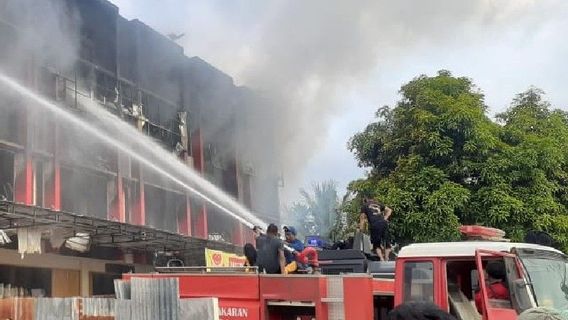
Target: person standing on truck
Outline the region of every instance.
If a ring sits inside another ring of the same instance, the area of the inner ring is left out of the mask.
[[[296,238],[297,232],[296,234],[296,229],[292,226],[284,226],[284,231],[286,239],[286,244],[290,247],[294,249],[298,253],[304,251],[304,245],[301,241]],[[285,251],[286,265],[285,269],[287,274],[292,273],[298,270],[298,264],[295,258],[295,254],[291,252]]]
[[[365,220],[368,224],[371,241],[374,250],[381,261],[388,261],[391,249],[391,246],[389,234],[389,224],[388,220],[392,213],[393,210],[383,204],[367,198],[364,198],[360,216],[359,230],[364,230]]]
[[[510,300],[509,290],[506,285],[506,271],[504,263],[502,260],[493,260],[488,262],[485,268],[486,280],[486,284],[488,299]],[[483,312],[483,302],[482,304],[483,297],[480,289],[475,295],[475,304],[478,311],[481,315]]]
[[[259,269],[259,272],[264,272],[270,274],[276,274],[280,273],[285,274],[285,266],[284,245],[282,240],[278,238],[278,227],[274,224],[270,224],[267,229],[266,236],[260,244],[257,237],[257,265]]]

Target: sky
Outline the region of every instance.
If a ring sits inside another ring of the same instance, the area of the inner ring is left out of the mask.
[[[514,96],[532,86],[542,88],[554,107],[568,109],[568,40],[568,1],[562,0],[402,0],[398,1],[374,0],[349,1],[329,0],[292,1],[276,0],[111,0],[127,19],[138,19],[163,33],[186,33],[178,42],[189,56],[199,56],[232,77],[236,83],[279,97],[283,102],[274,109],[279,122],[274,125],[280,138],[285,186],[281,197],[288,202],[297,199],[299,187],[309,188],[312,183],[327,180],[336,180],[341,194],[349,182],[366,174],[347,149],[348,139],[373,121],[375,111],[380,107],[397,103],[399,87],[420,74],[434,75],[438,70],[447,69],[457,76],[468,76],[483,91],[491,115],[505,110]]]

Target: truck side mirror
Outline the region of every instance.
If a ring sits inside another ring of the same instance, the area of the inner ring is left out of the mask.
[[[520,278],[513,281],[513,286],[512,290],[511,295],[519,309],[520,312],[533,308],[532,300],[530,294],[530,284],[524,279]]]

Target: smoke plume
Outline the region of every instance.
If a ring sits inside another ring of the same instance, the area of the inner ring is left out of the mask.
[[[199,55],[234,77],[237,83],[248,86],[261,93],[268,103],[258,103],[250,116],[256,119],[250,128],[259,140],[248,141],[249,152],[259,155],[265,146],[274,150],[275,155],[273,164],[282,170],[290,188],[287,194],[297,192],[297,180],[302,176],[301,169],[325,141],[329,120],[342,112],[342,100],[354,88],[366,82],[371,74],[380,73],[382,68],[403,62],[403,58],[419,50],[427,53],[429,48],[472,44],[490,39],[505,39],[515,33],[523,33],[529,37],[545,26],[548,17],[557,16],[559,8],[568,9],[568,5],[564,1],[502,0],[457,1],[451,0],[423,1],[399,1],[376,0],[350,1],[294,1],[276,0],[251,3],[247,1],[190,1],[172,0],[158,6],[150,1],[114,0],[124,13],[138,15],[145,13],[143,19],[163,32],[185,32],[186,36],[179,41],[186,49],[187,55]],[[275,129],[272,145],[265,133]]]
[[[63,1],[48,0],[44,1],[22,0],[18,1],[10,0],[0,1],[0,23],[3,47],[0,51],[0,56],[5,65],[1,65],[5,71],[22,72],[15,69],[24,67],[32,61],[35,65],[56,68],[62,72],[69,71],[76,60],[78,53],[80,19],[77,13]]]

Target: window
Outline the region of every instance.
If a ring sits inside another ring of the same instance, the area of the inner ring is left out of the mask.
[[[5,201],[5,200],[12,201],[14,200],[14,157],[13,153],[4,150],[0,150],[0,200]]]
[[[404,301],[416,301],[433,302],[433,262],[406,262],[404,269],[404,277],[405,281],[404,286]]]
[[[568,309],[568,283],[567,279],[568,269],[568,263],[564,257],[560,256],[551,255],[541,255],[543,256],[536,255],[525,257],[522,261],[530,278],[530,283],[535,295],[536,301],[539,307],[545,307],[563,310]]]

